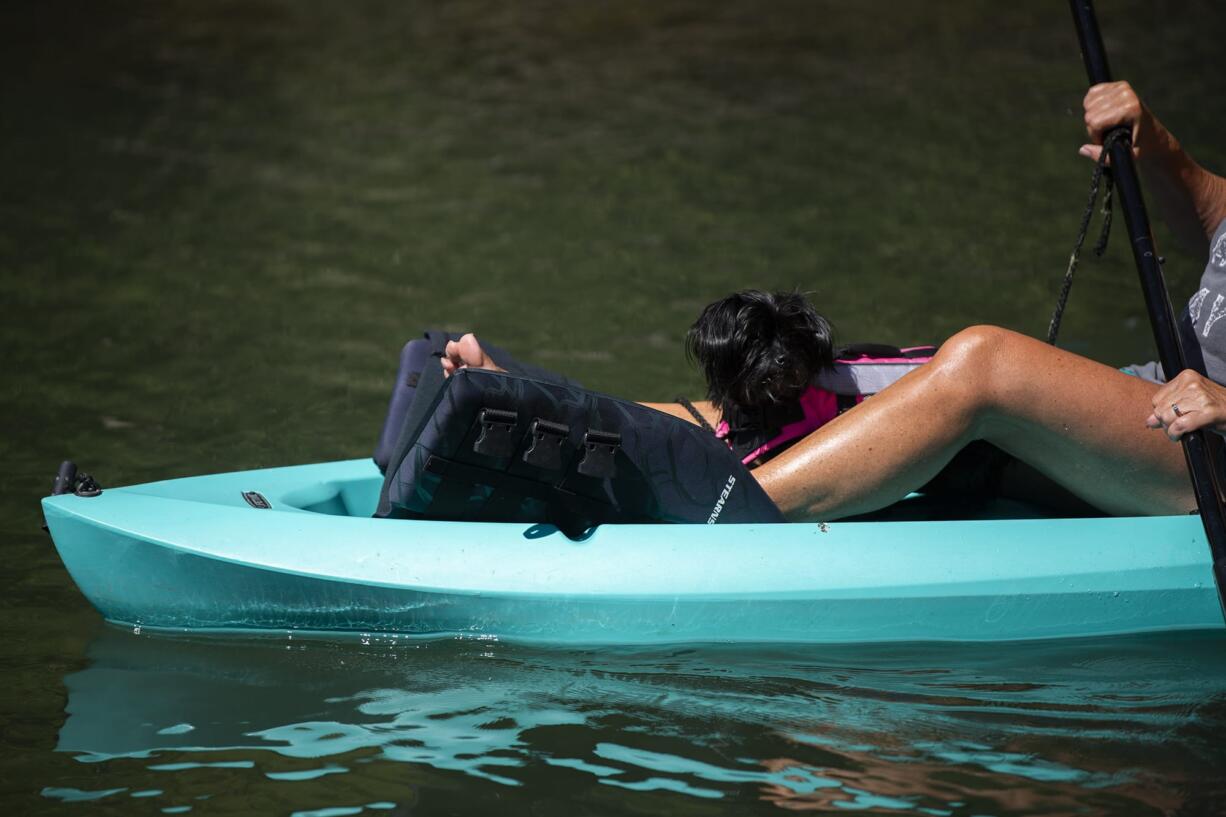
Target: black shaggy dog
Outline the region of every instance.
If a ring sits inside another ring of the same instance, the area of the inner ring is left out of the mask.
[[[786,406],[796,401],[821,369],[831,367],[834,359],[832,327],[801,294],[745,290],[730,295],[707,306],[687,333],[685,345],[688,358],[699,366],[706,380],[708,398],[731,424],[736,425],[732,418],[749,419],[772,407]]]

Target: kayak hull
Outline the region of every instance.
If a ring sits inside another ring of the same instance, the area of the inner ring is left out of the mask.
[[[564,644],[642,644],[715,641],[774,642],[991,641],[1224,628],[1203,530],[1196,516],[757,525],[605,525],[576,541],[545,525],[370,519],[381,478],[372,461],[356,460],[179,479],[107,490],[97,497],[59,496],[43,499],[44,516],[62,560],[84,595],[108,620],[125,625],[177,630],[308,631],[483,637]],[[251,507],[242,494],[259,491],[271,508]]]

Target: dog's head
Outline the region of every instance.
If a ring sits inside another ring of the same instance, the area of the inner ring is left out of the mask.
[[[687,356],[699,365],[707,382],[708,396],[726,418],[735,411],[749,412],[798,399],[820,369],[833,365],[832,327],[800,293],[772,293],[756,290],[745,290],[730,295],[707,306],[687,333],[686,342]]]

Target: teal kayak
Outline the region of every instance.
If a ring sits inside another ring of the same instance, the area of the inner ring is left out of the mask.
[[[1204,532],[1197,516],[1080,519],[990,518],[949,521],[853,521],[824,524],[602,525],[575,539],[548,525],[371,519],[383,478],[372,460],[366,459],[191,477],[104,490],[96,496],[56,495],[41,500],[46,523],[65,566],[85,596],[107,620],[127,626],[183,631],[314,631],[484,637],[561,644],[645,644],[679,642],[780,642],[995,641],[1224,628]]]

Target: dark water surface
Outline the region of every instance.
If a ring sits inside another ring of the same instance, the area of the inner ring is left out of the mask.
[[[812,292],[847,341],[937,342],[968,323],[991,322],[1042,334],[1082,204],[1089,166],[1077,157],[1084,80],[1065,4],[745,2],[253,2],[17,3],[0,24],[0,347],[3,351],[0,603],[0,804],[10,814],[190,814],[735,813],[784,809],[891,814],[1216,814],[1226,807],[1226,639],[1196,636],[1031,646],[551,651],[499,643],[176,639],[109,629],[79,595],[41,530],[37,505],[60,458],[73,457],[107,484],[366,455],[378,431],[399,345],[421,327],[475,328],[530,360],[572,373],[599,390],[658,400],[698,389],[679,352],[680,337],[703,303],[737,287],[799,287]],[[1226,7],[1211,1],[1100,3],[1113,61],[1206,166],[1226,170],[1221,42]],[[1149,332],[1121,233],[1104,260],[1084,265],[1065,324],[1064,345],[1115,364],[1150,357]],[[1186,296],[1204,263],[1177,251],[1157,227],[1176,301]]]

